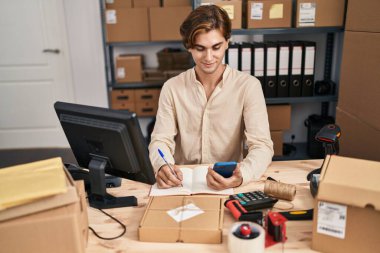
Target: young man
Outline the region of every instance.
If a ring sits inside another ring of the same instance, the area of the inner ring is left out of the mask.
[[[231,161],[241,161],[231,177],[226,179],[209,168],[207,176],[208,187],[218,190],[239,186],[253,180],[258,180],[264,172],[270,163],[273,155],[273,144],[271,140],[265,101],[260,82],[254,77],[231,68],[222,62],[231,34],[231,22],[226,12],[213,4],[199,7],[190,13],[181,26],[180,31],[185,48],[191,53],[195,63],[195,67],[167,81],[162,88],[156,120],[149,147],[150,157],[156,173],[157,184],[161,188],[168,188],[181,185],[182,173],[175,164],[212,164],[216,162]],[[158,149],[162,150],[175,172],[175,176],[159,155]],[[246,136],[249,151],[247,157],[242,161],[243,140]]]

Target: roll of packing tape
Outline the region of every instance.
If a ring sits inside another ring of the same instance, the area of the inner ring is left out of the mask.
[[[230,253],[263,253],[265,249],[265,230],[259,225],[255,223],[251,222],[238,222],[234,223],[228,235],[228,248]]]

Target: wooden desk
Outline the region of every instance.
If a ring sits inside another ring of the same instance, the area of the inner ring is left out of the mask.
[[[138,198],[138,207],[133,207],[119,208],[105,210],[109,213],[124,223],[127,227],[127,231],[124,236],[115,240],[108,241],[99,239],[89,230],[89,239],[87,248],[87,252],[113,252],[117,253],[126,252],[163,252],[167,253],[204,252],[228,252],[227,243],[227,238],[228,232],[231,226],[235,221],[229,211],[225,210],[223,234],[223,244],[197,244],[175,243],[156,243],[140,242],[138,239],[138,227],[148,201],[148,193],[151,186],[140,183],[127,180],[124,180],[121,188],[110,189],[107,191],[115,196],[122,196],[133,195]],[[309,190],[309,182],[305,179],[308,172],[321,166],[323,160],[304,160],[300,161],[279,161],[273,162],[264,175],[263,179],[269,176],[286,183],[297,184],[297,194],[293,201],[294,209],[308,209],[313,208],[313,200]],[[288,239],[284,245],[284,252],[313,252],[310,248],[311,243],[312,221],[291,221],[287,223],[287,235]],[[88,207],[89,223],[101,236],[110,237],[118,235],[121,231],[119,225],[96,209]],[[259,181],[237,188],[234,192],[243,192],[255,190],[263,190],[264,185],[263,181]],[[282,244],[277,244],[267,249],[268,252],[282,252]],[[282,207],[289,207],[289,204],[283,203]],[[273,211],[279,211],[277,208]]]

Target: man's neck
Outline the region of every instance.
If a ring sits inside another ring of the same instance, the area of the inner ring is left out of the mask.
[[[195,71],[197,79],[203,86],[210,88],[215,88],[217,85],[222,79],[224,71],[226,67],[226,65],[221,65],[214,73],[208,74],[201,71],[197,70],[197,67],[195,67]]]

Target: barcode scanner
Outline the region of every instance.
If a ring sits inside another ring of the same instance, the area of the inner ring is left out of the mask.
[[[329,155],[338,154],[339,152],[339,141],[338,141],[341,135],[341,130],[339,126],[335,124],[328,124],[321,128],[319,132],[316,134],[315,139],[320,142],[323,143],[323,146],[325,150],[325,155]],[[317,193],[319,181],[319,176],[321,172],[321,167],[310,172],[307,176],[307,180],[310,181],[310,190],[313,197],[315,197]]]

